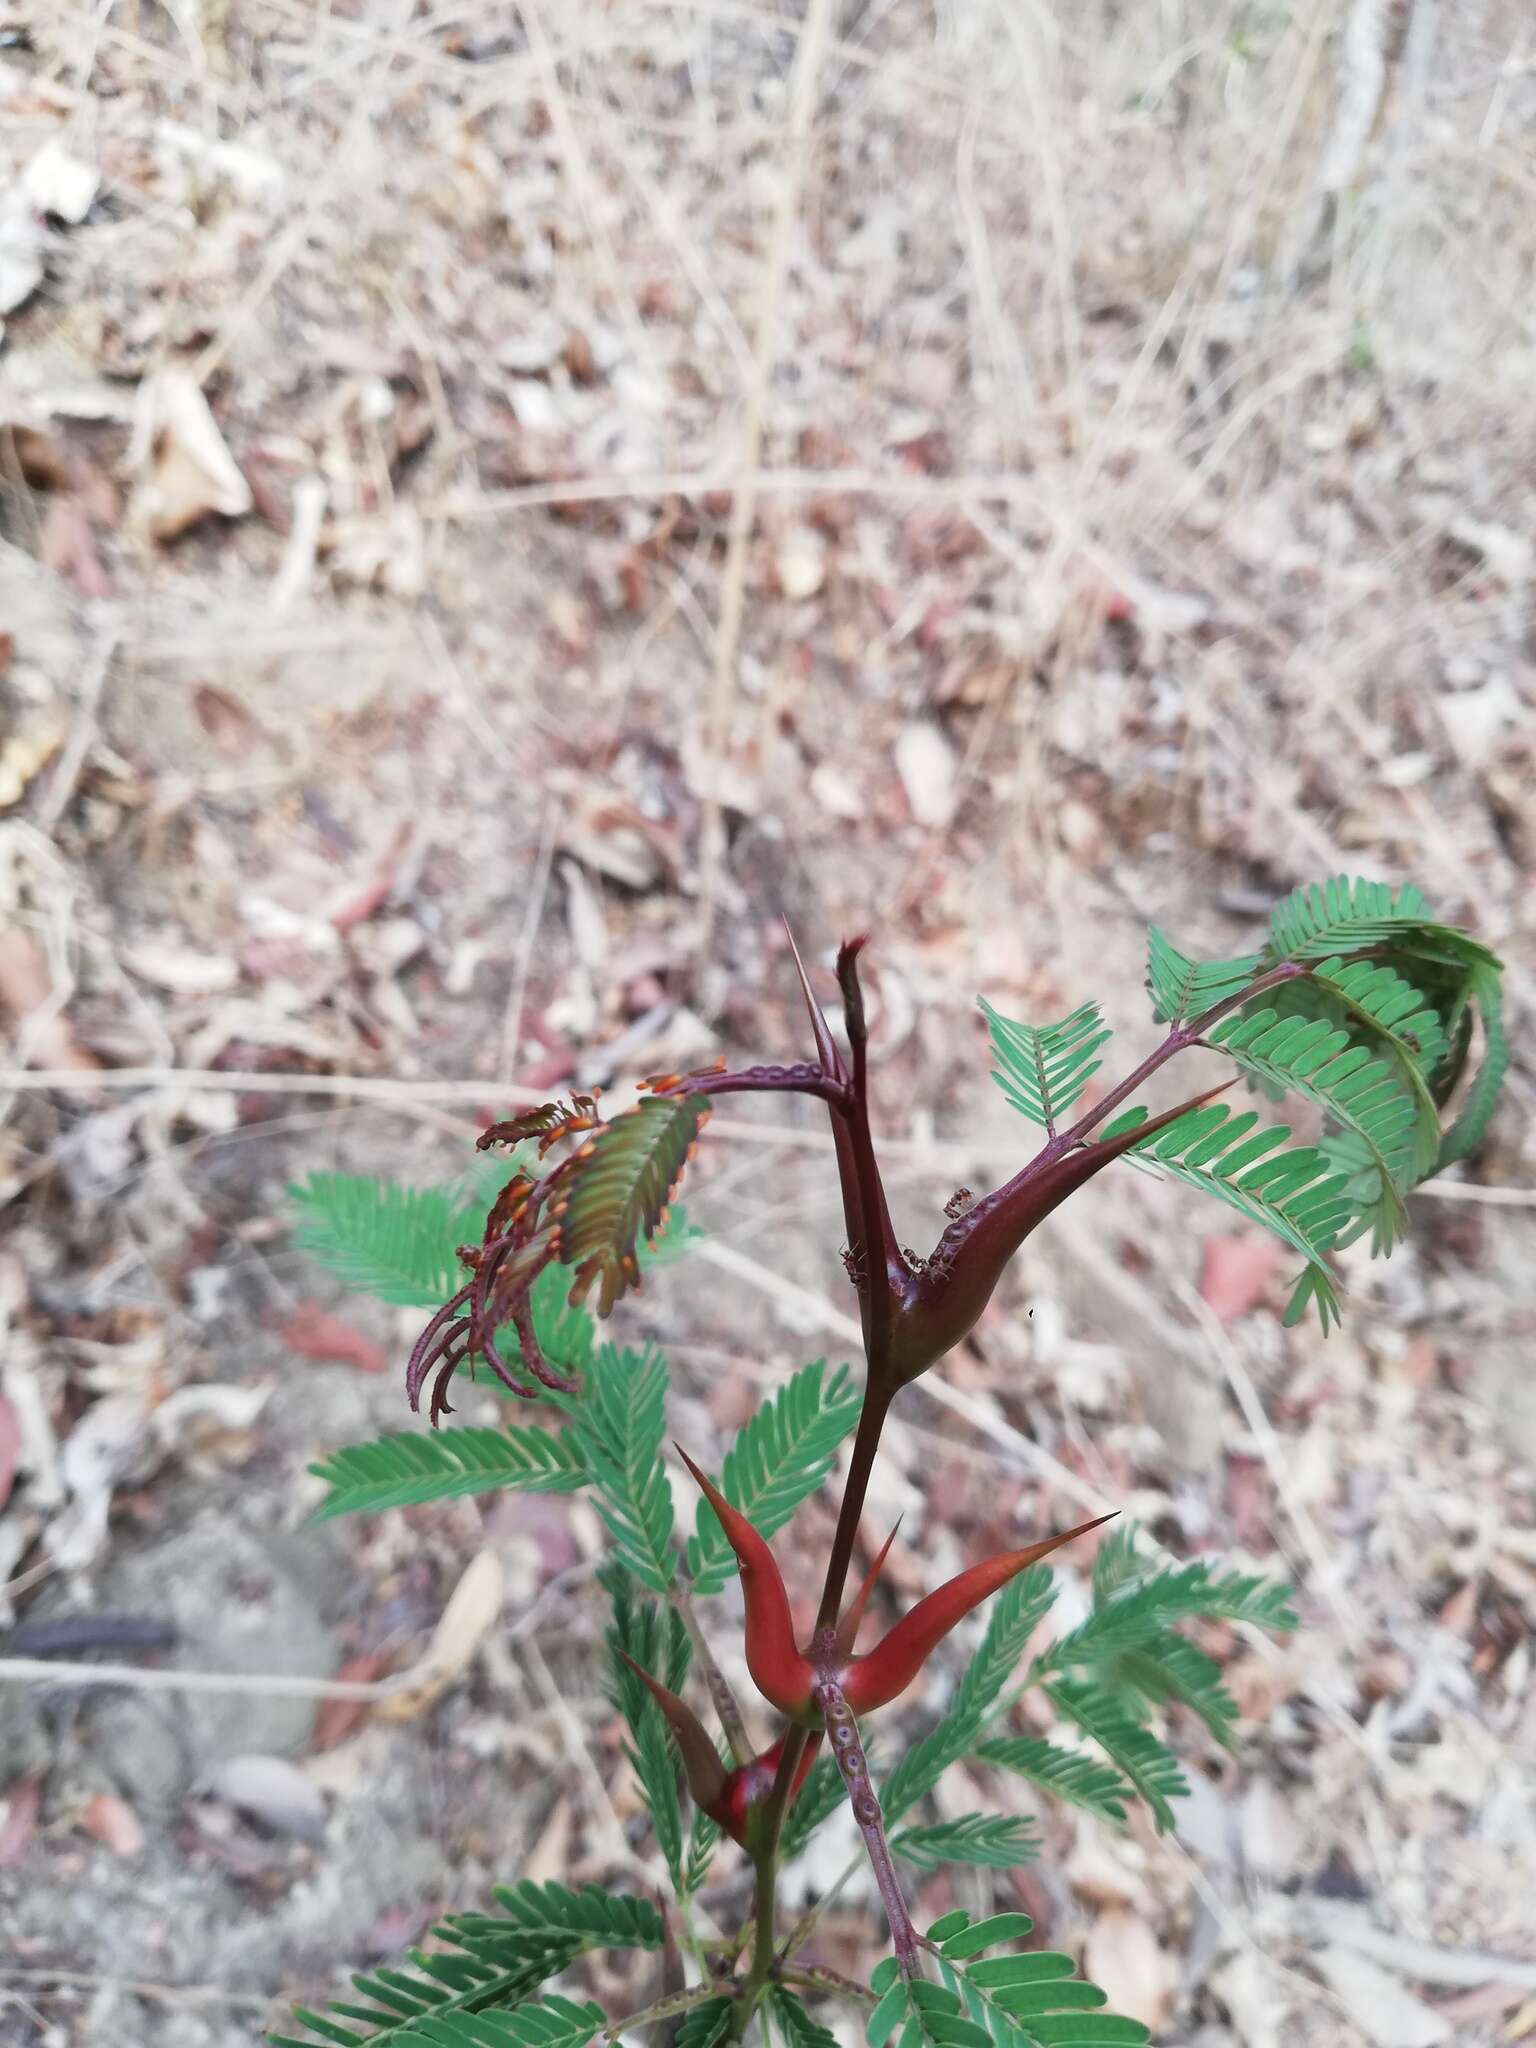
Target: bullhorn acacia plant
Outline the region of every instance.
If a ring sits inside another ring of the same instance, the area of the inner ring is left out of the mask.
[[[635,1106],[608,1118],[591,1095],[540,1105],[484,1132],[478,1200],[322,1174],[297,1191],[304,1242],[342,1276],[390,1301],[433,1308],[406,1370],[406,1394],[435,1427],[337,1451],[314,1468],[329,1490],[321,1513],[401,1507],[504,1487],[592,1494],[607,1535],[608,1680],[672,1898],[508,1879],[489,1910],[450,1917],[405,1968],[363,1974],[327,2014],[299,2012],[309,2038],[356,2048],[582,2048],[663,2027],[684,2048],[762,2037],[795,2048],[835,2048],[824,2014],[839,2001],[860,2016],[871,2048],[1128,2048],[1149,2038],[1141,2021],[1111,2014],[1068,1955],[1021,1947],[1032,1927],[1022,1912],[949,1913],[919,1932],[903,1875],[955,1863],[1005,1873],[1039,1851],[1031,1826],[1014,1815],[921,1815],[950,1764],[1008,1774],[1119,1827],[1135,1798],[1167,1829],[1186,1781],[1164,1738],[1176,1706],[1228,1743],[1238,1714],[1218,1663],[1178,1628],[1193,1619],[1282,1631],[1294,1625],[1286,1588],[1199,1561],[1160,1561],[1127,1525],[1098,1540],[1086,1617],[1020,1665],[1054,1599],[1046,1557],[1109,1518],[1026,1540],[936,1586],[862,1650],[858,1638],[891,1538],[846,1598],[867,1490],[892,1404],[971,1332],[1020,1243],[1066,1198],[1117,1160],[1193,1186],[1278,1235],[1298,1265],[1285,1321],[1315,1312],[1324,1333],[1340,1316],[1337,1250],[1365,1236],[1384,1255],[1406,1229],[1409,1190],[1480,1143],[1507,1062],[1497,959],[1469,934],[1434,919],[1417,890],[1341,878],[1288,896],[1252,954],[1199,962],[1150,931],[1147,985],[1164,1038],[1123,1080],[1087,1098],[1111,1034],[1091,1000],[1052,1025],[1017,1023],[983,1002],[1000,1088],[1044,1142],[1014,1176],[980,1200],[959,1196],[926,1258],[900,1247],[892,1230],[871,1127],[859,939],[837,953],[845,1041],[835,1037],[795,953],[815,1044],[814,1061],[651,1077]],[[601,1319],[690,1233],[672,1201],[717,1096],[772,1091],[814,1096],[830,1117],[865,1354],[862,1384],[817,1360],[798,1371],[744,1425],[712,1478],[679,1446],[700,1498],[683,1542],[664,1456],[667,1367],[660,1354],[599,1344],[588,1301]],[[885,1910],[891,1952],[862,1984],[815,1962],[818,1906],[790,1923],[777,1907],[778,1871],[846,1799]],[[945,1634],[987,1602],[987,1628],[936,1726],[876,1769],[863,1724],[912,1687]],[[802,1642],[769,1540],[835,1472],[848,1434],[853,1438],[813,1627]],[[740,1575],[747,1669],[775,1724],[761,1745],[709,1648],[709,1603]],[[650,2002],[615,2017],[582,1995],[571,1973],[596,1949],[654,1952]],[[551,1420],[441,1429],[455,1375],[479,1366],[510,1400],[541,1404]],[[1195,1047],[1223,1056],[1238,1073],[1156,1112],[1134,1100],[1160,1067]],[[1307,1140],[1224,1098],[1240,1080],[1268,1099],[1300,1098],[1317,1128]],[[1054,1739],[1019,1731],[1013,1709],[1028,1687],[1042,1688]],[[694,1670],[714,1710],[716,1735],[683,1695]],[[750,1893],[716,1872],[739,1854],[751,1869]]]

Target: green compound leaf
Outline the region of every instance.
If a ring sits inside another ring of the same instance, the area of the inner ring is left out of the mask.
[[[609,2023],[602,2009],[591,2003],[577,2004],[563,1997],[553,1996],[502,2012],[462,2013],[421,2019],[401,2038],[401,2048],[584,2048]]]
[[[1034,1630],[1049,1609],[1056,1590],[1052,1573],[1043,1565],[1035,1565],[1008,1584],[993,1600],[985,1635],[955,1693],[951,1707],[939,1724],[901,1757],[880,1788],[887,1823],[893,1823],[932,1788],[944,1770],[973,1745]]]
[[[1135,1796],[1132,1787],[1116,1772],[1092,1758],[1036,1738],[1012,1737],[985,1740],[972,1753],[975,1759],[1012,1772],[1066,1802],[1079,1807],[1116,1827],[1125,1825],[1127,1803]]]
[[[411,1969],[385,1968],[354,1977],[355,1998],[331,2002],[330,2017],[299,2008],[294,2015],[311,2037],[269,2036],[277,2048],[315,2048],[316,2038],[347,2048],[396,2048],[425,2021],[514,2006],[585,1953],[599,1947],[656,1949],[662,1945],[664,1926],[650,1902],[588,1887],[576,1892],[564,1886],[525,1884],[496,1892],[502,1913],[454,1915],[432,1931],[448,1950],[407,1952]]]
[[[870,1986],[878,1995],[878,2003],[867,2021],[866,2036],[870,2048],[934,2048],[992,2048],[987,2029],[965,2016],[957,1989],[923,1980],[909,1980],[899,1975],[894,1958],[889,1958],[874,1971]]]
[[[446,1428],[430,1434],[391,1435],[336,1451],[308,1468],[332,1490],[314,1514],[321,1521],[342,1514],[416,1505],[502,1488],[544,1492],[571,1492],[587,1482],[589,1475],[582,1453],[568,1431],[557,1435],[538,1427]]]
[[[1146,983],[1156,1020],[1172,1025],[1187,1022],[1241,991],[1263,971],[1264,955],[1257,953],[1228,960],[1199,962],[1180,953],[1154,924],[1148,931],[1148,959]]]
[[[823,1359],[805,1366],[749,1419],[725,1458],[719,1484],[728,1502],[742,1511],[766,1539],[786,1523],[797,1506],[824,1483],[834,1467],[837,1448],[857,1421],[862,1398],[843,1365],[827,1378]],[[688,1544],[688,1567],[698,1594],[719,1592],[739,1568],[712,1506],[700,1500],[695,1533]]]
[[[838,2048],[837,2037],[811,2015],[795,1992],[782,1984],[770,1987],[767,2000],[768,2010],[790,2048]]]
[[[1112,1035],[1102,1024],[1098,1003],[1090,1001],[1057,1024],[1035,1028],[1006,1019],[982,998],[979,1005],[987,1019],[997,1064],[994,1075],[1009,1102],[1031,1121],[1054,1136],[1056,1123],[1075,1104],[1088,1080],[1103,1062],[1096,1056]]]
[[[467,1276],[456,1256],[456,1244],[480,1241],[482,1218],[473,1205],[466,1207],[460,1190],[403,1187],[365,1176],[312,1172],[307,1181],[288,1190],[300,1214],[294,1242],[352,1287],[395,1305],[435,1307],[456,1292]]]
[[[1279,1016],[1273,1008],[1262,1007],[1228,1018],[1210,1034],[1209,1043],[1227,1053],[1243,1071],[1321,1106],[1338,1126],[1355,1137],[1379,1177],[1386,1218],[1383,1252],[1407,1227],[1404,1195],[1418,1177],[1424,1148],[1421,1133],[1421,1105],[1411,1085],[1405,1085],[1401,1065],[1379,1057],[1327,1020]],[[1428,1154],[1423,1167],[1432,1165],[1438,1143],[1438,1121],[1422,1075],[1414,1072],[1428,1119]]]
[[[1409,885],[1395,891],[1388,885],[1340,875],[1321,885],[1303,885],[1281,902],[1271,914],[1266,959],[1271,962],[1320,960],[1378,945],[1431,959],[1498,967],[1496,956],[1465,933],[1434,920],[1420,891]]]
[[[1484,1042],[1483,1058],[1456,1118],[1441,1143],[1435,1170],[1440,1170],[1472,1154],[1481,1143],[1491,1119],[1512,1052],[1503,1025],[1501,985],[1497,969],[1478,967],[1468,976],[1468,990],[1481,1022]]]
[[[896,1856],[920,1869],[931,1870],[944,1864],[959,1863],[1007,1870],[1037,1857],[1041,1845],[1029,1822],[1022,1817],[969,1815],[956,1820],[902,1829],[891,1838],[890,1847]]]
[[[542,1934],[551,1939],[578,1937],[584,1948],[658,1949],[663,1945],[664,1927],[660,1914],[650,1901],[589,1884],[575,1890],[555,1883],[536,1884],[526,1880],[514,1885],[494,1887],[493,1896],[502,1910],[501,1916],[458,1915],[448,1924],[483,1941],[494,1941],[508,1925],[520,1935]]]
[[[956,1994],[965,2017],[981,2029],[989,2048],[1143,2048],[1150,2035],[1142,2023],[1105,2012],[1106,1997],[1099,1988],[1079,1978],[1070,1956],[1041,1951],[982,1958],[982,1950],[1031,1933],[1033,1924],[1022,1914],[1002,1914],[974,1925],[959,1911],[930,1928],[930,1938],[941,1942],[938,1966],[943,1988]]]
[[[707,1880],[722,1832],[718,1823],[695,1805],[692,1817],[683,1881],[683,1891],[688,1897],[698,1892]]]
[[[1118,1552],[1102,1577],[1096,1572],[1094,1610],[1077,1628],[1054,1641],[1036,1662],[1037,1676],[1082,1665],[1123,1650],[1143,1647],[1177,1620],[1194,1619],[1248,1623],[1277,1632],[1292,1632],[1299,1624],[1290,1603],[1291,1589],[1281,1581],[1237,1573],[1215,1573],[1203,1560],[1159,1569],[1137,1558],[1132,1569]],[[1134,1528],[1121,1537],[1134,1540]]]
[[[1219,1199],[1250,1220],[1264,1225],[1306,1259],[1308,1299],[1316,1298],[1325,1332],[1340,1314],[1334,1279],[1323,1259],[1355,1217],[1348,1184],[1319,1146],[1287,1146],[1290,1130],[1283,1126],[1261,1126],[1255,1112],[1236,1113],[1220,1102],[1192,1111],[1133,1147],[1123,1156],[1152,1166]],[[1294,1300],[1286,1320],[1294,1320]]]
[[[697,2006],[680,2021],[674,2040],[674,2048],[716,2048],[728,2029],[733,2002],[727,1995]]]
[[[1100,1686],[1061,1679],[1044,1687],[1058,1713],[1097,1743],[1150,1807],[1159,1830],[1166,1831],[1175,1824],[1170,1800],[1188,1795],[1188,1786],[1176,1757]]]
[[[632,1740],[626,1749],[676,1893],[684,1894],[682,1815],[672,1737],[656,1700],[625,1660],[626,1656],[674,1692],[682,1686],[691,1658],[691,1643],[679,1615],[648,1600],[635,1601],[634,1582],[621,1565],[609,1564],[598,1575],[611,1600],[613,1618],[606,1635],[610,1658],[610,1695],[623,1714]]]
[[[554,1397],[569,1417],[572,1433],[597,1489],[597,1506],[621,1563],[649,1590],[665,1594],[672,1582],[677,1564],[671,1541],[675,1508],[662,1457],[668,1375],[665,1360],[655,1351],[637,1353],[604,1345],[598,1349],[579,1395]]]

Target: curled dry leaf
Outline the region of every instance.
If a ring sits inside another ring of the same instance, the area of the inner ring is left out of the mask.
[[[110,1794],[98,1793],[89,1800],[81,1817],[81,1824],[87,1834],[124,1860],[134,1860],[143,1852],[146,1839],[144,1828],[135,1810],[122,1799]]]
[[[319,1790],[297,1765],[280,1756],[252,1753],[228,1758],[218,1765],[207,1780],[207,1789],[213,1796],[277,1832],[312,1841],[320,1839],[325,1830],[325,1803]]]
[[[236,519],[252,510],[250,486],[230,454],[196,378],[185,369],[169,368],[148,379],[142,388],[134,435],[135,480],[126,520],[131,531],[163,543],[174,539],[211,513]]]
[[[379,1714],[388,1719],[413,1719],[426,1710],[468,1669],[484,1640],[501,1616],[505,1591],[505,1571],[497,1552],[487,1549],[478,1553],[461,1577],[439,1621],[415,1683],[380,1704]]]

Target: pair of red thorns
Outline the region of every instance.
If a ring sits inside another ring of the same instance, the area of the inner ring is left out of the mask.
[[[850,1605],[835,1626],[818,1631],[804,1649],[797,1644],[784,1580],[766,1540],[681,1449],[679,1453],[719,1519],[740,1567],[746,1613],[745,1661],[761,1694],[792,1722],[814,1730],[797,1768],[790,1798],[799,1793],[823,1732],[828,1732],[861,1827],[879,1827],[880,1817],[853,1717],[885,1706],[910,1687],[937,1644],[970,1612],[1029,1566],[1112,1517],[1106,1516],[971,1566],[922,1599],[865,1654],[853,1648],[864,1613],[896,1533],[887,1538]],[[694,1801],[729,1835],[749,1849],[773,1786],[789,1730],[766,1750],[728,1769],[692,1708],[626,1655],[625,1660],[655,1698],[675,1734]]]

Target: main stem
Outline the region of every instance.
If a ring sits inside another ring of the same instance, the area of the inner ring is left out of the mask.
[[[881,1217],[881,1186],[868,1117],[863,1028],[850,1031],[854,1061],[852,1101],[846,1117],[861,1209],[862,1267],[869,1308],[865,1322],[866,1386],[817,1618],[816,1634],[836,1624],[868,1487],[884,1425],[895,1390],[889,1371],[891,1278],[887,1270]],[[798,1726],[791,1728],[762,1819],[758,1845],[754,1850],[754,1947],[748,1974],[731,2015],[728,2040],[740,2041],[775,1967],[775,1915],[779,1836],[810,1730]]]

